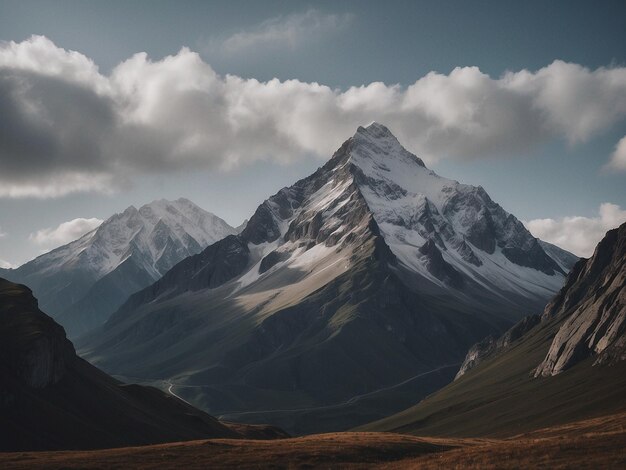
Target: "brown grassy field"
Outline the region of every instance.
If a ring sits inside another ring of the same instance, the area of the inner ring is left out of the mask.
[[[544,429],[506,439],[488,441],[481,445],[458,448],[449,451],[426,455],[416,458],[408,458],[381,466],[382,468],[395,469],[415,468],[424,469],[508,469],[531,468],[562,469],[626,469],[626,413],[594,419]]]
[[[400,434],[355,432],[327,434],[271,441],[217,439],[148,446],[91,451],[29,452],[0,454],[0,467],[9,469],[58,468],[187,468],[386,468],[393,469],[416,468],[564,468],[626,468],[626,413],[549,428],[506,439],[466,439],[422,438]]]

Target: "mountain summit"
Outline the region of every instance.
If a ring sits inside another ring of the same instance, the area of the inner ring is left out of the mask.
[[[130,206],[123,212],[112,216],[95,229],[77,240],[46,253],[14,270],[4,271],[4,275],[11,280],[29,285],[39,300],[42,309],[47,311],[64,326],[69,336],[74,337],[103,323],[126,299],[129,295],[147,286],[158,279],[178,262],[189,256],[197,253],[216,241],[236,231],[220,218],[200,208],[187,199],[182,198],[175,201],[158,200],[137,208]]]
[[[359,128],[354,137],[349,161],[356,167],[354,171],[357,183],[364,197],[394,254],[406,265],[428,276],[427,271],[436,278],[431,269],[432,261],[417,260],[414,252],[406,246],[423,246],[422,255],[432,258],[446,252],[445,262],[455,265],[465,264],[467,269],[478,271],[493,283],[516,276],[520,280],[528,277],[516,270],[515,266],[531,268],[551,276],[556,273],[565,274],[571,265],[561,266],[545,252],[540,244],[517,219],[491,200],[483,188],[462,184],[439,176],[426,168],[422,160],[405,150],[385,126],[374,122],[367,128]],[[530,291],[541,286],[529,287]]]
[[[554,259],[515,217],[493,202],[483,189],[443,178],[428,169],[420,159],[403,148],[386,126],[376,123],[361,128],[336,151],[332,158],[312,175],[286,187],[262,203],[239,235],[229,236],[177,264],[155,283],[130,297],[102,328],[80,340],[81,353],[104,369],[118,375],[167,380],[178,395],[227,419],[274,423],[297,433],[344,429],[394,412],[451,381],[469,346],[489,334],[499,334],[525,315],[542,309],[549,298],[561,287],[573,256],[553,246]]]

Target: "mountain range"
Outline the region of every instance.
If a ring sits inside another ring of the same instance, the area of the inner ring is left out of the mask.
[[[43,312],[29,287],[0,278],[0,456],[3,468],[97,468],[123,465],[224,467],[361,465],[432,468],[464,466],[516,468],[548,462],[555,466],[622,468],[626,435],[626,224],[608,232],[587,260],[535,238],[481,189],[438,176],[402,146],[386,127],[375,123],[358,129],[321,169],[263,201],[248,222],[235,229],[186,200],[158,201],[111,217],[93,232],[22,267],[0,273],[30,273],[50,301],[67,301],[72,306],[57,316],[83,333],[76,341],[80,358],[62,326]],[[88,291],[108,292],[108,296],[80,295],[80,277],[105,273]],[[62,298],[59,289],[68,297],[74,287],[82,300]],[[101,312],[84,307],[100,300]],[[292,439],[284,430],[310,436]]]
[[[175,201],[159,200],[137,208],[131,206],[123,212],[112,216],[95,229],[76,240],[40,256],[16,269],[2,270],[1,275],[10,280],[28,285],[33,290],[43,309],[64,326],[69,337],[74,338],[100,325],[133,293],[153,283],[180,261],[199,252],[216,241],[237,231],[218,217],[203,210],[188,200],[182,198]]]
[[[521,222],[493,201],[482,187],[466,185],[437,175],[401,145],[385,125],[375,123],[358,129],[319,170],[261,203],[240,234],[232,234],[173,265],[160,279],[134,294],[101,326],[77,340],[80,355],[110,373],[130,380],[157,384],[211,413],[233,421],[270,422],[296,434],[345,429],[395,413],[451,381],[471,345],[490,334],[497,337],[526,315],[541,311],[550,298],[562,287],[566,274],[579,258],[533,237]]]

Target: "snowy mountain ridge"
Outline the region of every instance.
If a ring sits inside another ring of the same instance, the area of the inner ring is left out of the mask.
[[[157,200],[138,208],[131,206],[124,211],[112,216],[95,229],[76,240],[40,256],[16,269],[7,272],[6,277],[13,281],[23,283],[32,288],[40,302],[41,306],[63,325],[71,336],[81,333],[102,322],[131,294],[155,281],[176,264],[187,257],[200,252],[209,245],[229,235],[236,233],[235,229],[218,217],[202,209],[186,199],[181,198],[175,201]]]
[[[455,269],[473,277],[479,284],[485,280],[508,289],[549,292],[559,288],[563,281],[565,273],[556,261],[547,254],[520,221],[493,202],[483,188],[464,184],[440,176],[425,167],[421,159],[406,151],[386,127],[374,122],[367,128],[359,128],[354,137],[355,145],[350,160],[363,174],[365,178],[359,178],[359,186],[390,248],[405,266],[429,276],[424,251],[421,258],[414,251],[430,240],[435,244],[427,249],[431,252],[440,253],[443,260]]]
[[[281,263],[287,265],[296,261],[295,254],[287,257],[286,252],[292,252],[298,225],[306,228],[317,242],[323,241],[326,246],[341,245],[351,231],[346,225],[344,207],[359,191],[389,248],[403,266],[441,287],[460,288],[465,276],[487,288],[544,298],[559,290],[568,269],[578,258],[572,257],[556,256],[557,252],[532,236],[520,221],[493,202],[483,188],[464,184],[440,176],[426,167],[421,159],[406,150],[386,127],[375,122],[366,128],[360,127],[355,134],[329,162],[311,177],[281,191],[263,203],[252,220],[253,226],[259,223],[264,230],[264,237],[256,237],[250,229],[243,232],[257,263],[266,255],[284,244],[278,251],[284,253]],[[271,247],[255,248],[260,242],[273,242]],[[326,173],[324,183],[319,188],[319,172]]]
[[[188,252],[187,256],[236,231],[220,218],[201,209],[187,199],[181,198],[175,201],[156,200],[137,209],[132,205],[122,212],[112,216],[97,228],[78,239],[33,260],[34,265],[53,270],[63,267],[84,265],[98,278],[110,272],[134,254],[140,254],[143,268],[156,280],[173,265],[167,260],[168,250],[180,250],[184,256],[184,252]]]

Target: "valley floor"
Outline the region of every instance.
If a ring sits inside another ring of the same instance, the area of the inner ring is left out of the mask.
[[[137,447],[91,451],[35,452],[8,453],[0,454],[0,467],[8,469],[101,468],[239,468],[386,468],[393,469],[416,468],[496,468],[500,469],[517,468],[626,468],[626,412],[540,430],[507,439],[467,439],[424,438],[392,433],[351,432],[326,434],[271,441],[217,439]]]

